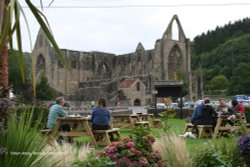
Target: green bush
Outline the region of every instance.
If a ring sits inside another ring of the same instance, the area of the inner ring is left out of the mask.
[[[238,137],[230,136],[227,138],[222,138],[210,141],[199,148],[194,156],[194,167],[238,167],[243,166],[244,163],[243,158],[240,153],[239,147],[238,144]]]
[[[228,162],[234,167],[242,166],[243,164],[243,159],[241,155],[240,156],[240,151],[238,145],[238,138],[236,137],[232,137],[228,138],[223,138],[215,140],[212,142],[215,147],[215,149],[217,152],[221,152],[222,158]]]
[[[46,107],[39,106],[24,105],[20,106],[11,108],[11,113],[13,113],[19,116],[24,112],[28,113],[26,114],[27,118],[30,116],[32,110],[32,117],[31,126],[33,127],[38,119],[40,114],[41,114],[41,121],[38,128],[40,129],[44,129],[46,126],[47,121],[48,117],[49,111]]]
[[[231,167],[232,165],[224,159],[222,153],[218,150],[209,142],[210,143],[207,143],[198,148],[195,155],[194,156],[193,163],[194,161],[194,167]]]

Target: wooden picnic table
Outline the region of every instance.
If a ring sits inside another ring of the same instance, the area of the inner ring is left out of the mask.
[[[113,126],[124,127],[133,127],[135,126],[135,122],[139,122],[141,121],[138,115],[134,115],[120,114],[118,115],[117,113],[116,115],[112,115],[112,120]]]
[[[153,120],[154,121],[155,120],[154,115],[155,114],[137,114],[139,117],[141,122],[142,121],[148,121],[151,127],[152,126],[153,128],[154,124]]]
[[[86,117],[60,117],[56,119],[58,120],[57,121],[55,127],[52,131],[51,135],[54,137],[61,136],[73,137],[88,136],[90,139],[92,143],[96,148],[97,146],[97,144],[92,131],[90,124],[90,118]],[[66,132],[60,131],[60,128],[62,124],[68,124],[72,125],[71,131],[70,132]]]
[[[225,132],[223,131],[230,132],[241,129],[245,132],[243,133],[247,133],[247,131],[245,123],[244,119],[245,120],[244,116],[240,115],[236,115],[236,119],[230,124],[228,119],[229,115],[218,115],[217,123],[215,129],[214,128],[213,138],[216,138],[217,137],[219,132]]]

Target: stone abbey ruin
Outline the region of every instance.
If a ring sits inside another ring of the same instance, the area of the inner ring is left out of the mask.
[[[145,50],[140,42],[137,46],[135,52],[121,55],[116,55],[111,53],[107,53],[95,51],[90,52],[67,50],[69,49],[61,49],[65,57],[72,69],[72,72],[68,71],[61,63],[57,57],[54,49],[46,38],[42,30],[39,30],[33,52],[36,62],[36,75],[38,80],[43,72],[46,76],[50,85],[57,91],[61,93],[70,100],[81,101],[95,101],[100,97],[104,97],[110,101],[114,101],[119,98],[120,102],[125,105],[146,105],[152,103],[154,96],[154,83],[157,81],[165,81],[186,80],[188,84],[188,98],[201,97],[200,84],[200,78],[192,76],[191,65],[190,40],[185,35],[177,15],[174,15],[161,38],[156,40],[153,50]],[[172,25],[175,20],[178,28],[178,40],[172,39]],[[185,77],[180,78],[179,74]]]

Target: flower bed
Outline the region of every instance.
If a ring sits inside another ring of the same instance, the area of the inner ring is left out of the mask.
[[[132,139],[128,137],[123,138],[122,141],[118,142],[113,142],[110,146],[106,147],[103,151],[98,151],[97,153],[102,156],[107,156],[111,159],[116,162],[116,165],[120,167],[123,166],[129,167],[134,166],[164,166],[163,163],[160,153],[152,150],[152,146],[155,141],[154,137],[147,135],[148,136],[144,136],[141,140],[141,143],[137,143]]]

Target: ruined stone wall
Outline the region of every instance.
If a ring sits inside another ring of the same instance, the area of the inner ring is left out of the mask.
[[[55,52],[41,30],[39,31],[35,47],[33,52],[36,58],[37,77],[38,79],[42,72],[45,72],[47,78],[52,87],[65,95],[76,99],[77,100],[93,100],[99,97],[105,97],[109,99],[118,92],[117,85],[122,79],[127,77],[140,78],[145,85],[145,94],[143,97],[147,94],[147,99],[154,88],[154,81],[159,80],[177,80],[177,74],[180,73],[184,74],[188,78],[190,85],[190,92],[192,92],[192,86],[190,60],[190,41],[185,36],[177,16],[175,15],[170,22],[161,39],[156,40],[155,47],[151,50],[145,50],[142,44],[139,43],[134,53],[132,53],[121,55],[117,55],[109,53],[99,52],[83,52],[64,49],[61,51],[65,54],[65,58],[71,67],[71,71],[67,70],[58,59]],[[179,30],[179,40],[172,40],[172,25],[175,20]],[[138,95],[142,97],[139,93]]]

